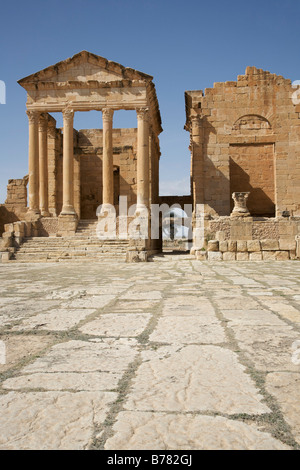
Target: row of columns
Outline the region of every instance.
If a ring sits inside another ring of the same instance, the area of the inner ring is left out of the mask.
[[[48,215],[48,181],[47,138],[48,115],[30,109],[27,113],[29,120],[29,183],[28,187],[29,199],[29,210],[35,214]],[[149,133],[148,108],[137,109],[137,209],[149,206]],[[74,160],[73,133],[74,111],[67,107],[63,112],[63,204],[61,215],[76,215],[74,207]],[[103,125],[103,208],[114,204],[113,156],[113,141],[112,137],[113,125],[113,110],[105,107],[102,111]]]
[[[34,111],[27,111],[29,122],[29,177],[28,190],[29,208],[32,213],[38,214],[40,213],[45,216],[49,215],[48,210],[48,172],[47,149],[47,132],[48,120],[45,114]]]

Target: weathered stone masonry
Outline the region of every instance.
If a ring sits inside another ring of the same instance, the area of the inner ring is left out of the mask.
[[[190,132],[191,140],[190,148],[192,161],[191,172],[194,213],[194,241],[193,252],[206,249],[208,239],[229,240],[248,240],[259,239],[290,241],[290,250],[287,256],[294,257],[296,248],[295,236],[300,233],[300,106],[293,103],[292,98],[294,91],[290,80],[253,67],[247,67],[245,75],[239,75],[236,82],[215,83],[214,87],[201,91],[189,91],[185,93],[186,103],[186,120],[185,129]],[[247,217],[233,212],[234,205],[232,195],[237,192],[248,193],[247,205],[250,213]],[[218,248],[216,258],[226,258]],[[201,253],[202,258],[208,255]]]

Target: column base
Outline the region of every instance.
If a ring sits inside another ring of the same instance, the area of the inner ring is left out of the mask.
[[[77,216],[74,207],[70,205],[71,206],[63,206],[62,210],[60,215],[70,215]]]
[[[51,213],[45,210],[41,210],[41,216],[44,217],[50,217],[51,215],[49,214]]]

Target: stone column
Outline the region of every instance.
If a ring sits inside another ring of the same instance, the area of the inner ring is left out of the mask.
[[[137,211],[145,206],[148,208],[149,206],[149,133],[148,112],[148,108],[137,109],[137,120],[138,124],[137,133]]]
[[[107,209],[109,205],[114,206],[114,188],[113,165],[113,150],[112,137],[113,115],[113,110],[105,107],[102,111],[103,125],[103,167],[102,171],[103,185],[103,195],[102,208],[103,210]]]
[[[39,117],[40,113],[37,111],[33,111],[31,110],[27,112],[29,123],[29,178],[28,189],[29,211],[33,214],[40,215],[39,206],[39,144],[38,129]]]
[[[56,125],[56,121],[52,116],[48,115],[48,134],[47,138],[48,156],[48,193],[49,207],[49,211],[53,216],[57,217],[57,189],[58,185],[57,180],[57,161],[56,138],[56,132],[57,134]]]
[[[63,132],[63,205],[61,215],[76,215],[74,207],[74,172],[73,151],[74,153],[73,144],[73,127],[74,111],[71,109],[65,109],[63,112],[63,125],[64,123]]]
[[[193,231],[193,245],[191,249],[192,254],[204,247],[205,243],[205,213],[204,180],[204,167],[203,144],[203,130],[202,121],[199,115],[191,115],[190,122],[191,141],[192,163],[191,161],[193,180],[192,179],[193,209],[192,223]]]
[[[47,115],[41,114],[39,121],[39,203],[40,207],[41,215],[46,217],[49,216],[48,207],[48,166],[47,143],[47,136],[48,120]]]

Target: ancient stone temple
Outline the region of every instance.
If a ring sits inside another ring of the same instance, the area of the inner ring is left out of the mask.
[[[27,111],[29,127],[29,166],[28,189],[28,210],[26,210],[27,199],[22,201],[21,219],[35,224],[37,235],[56,235],[65,236],[75,234],[81,221],[97,219],[96,210],[101,205],[103,215],[109,207],[114,206],[118,218],[119,200],[120,195],[127,197],[127,207],[136,205],[136,210],[158,202],[159,162],[160,155],[159,136],[162,130],[161,120],[155,88],[151,76],[87,52],[83,51],[72,57],[22,79],[18,82],[27,92]],[[99,111],[99,129],[75,130],[73,124],[75,112],[92,111]],[[137,122],[137,129],[114,129],[113,120],[118,110],[136,110]],[[63,113],[63,129],[57,129],[55,120],[50,113]],[[157,241],[152,243],[150,239],[145,242],[149,251],[157,249]],[[23,189],[26,185],[19,183]]]
[[[277,257],[283,259],[295,256],[296,243],[295,236],[300,232],[300,105],[293,99],[295,92],[290,80],[253,67],[247,67],[245,75],[239,75],[237,81],[221,83],[215,83],[214,87],[201,91],[189,91],[185,92],[186,112],[186,120],[185,129],[190,132],[190,146],[192,162],[191,178],[194,212],[194,242],[193,251],[200,250],[207,246],[207,240],[211,239],[221,242],[213,246],[218,253],[208,254],[216,259],[222,257],[231,242],[229,253],[225,255],[226,259],[236,259],[237,242],[241,240],[239,258],[248,259],[250,252],[252,259]],[[246,241],[252,248],[248,250]]]

